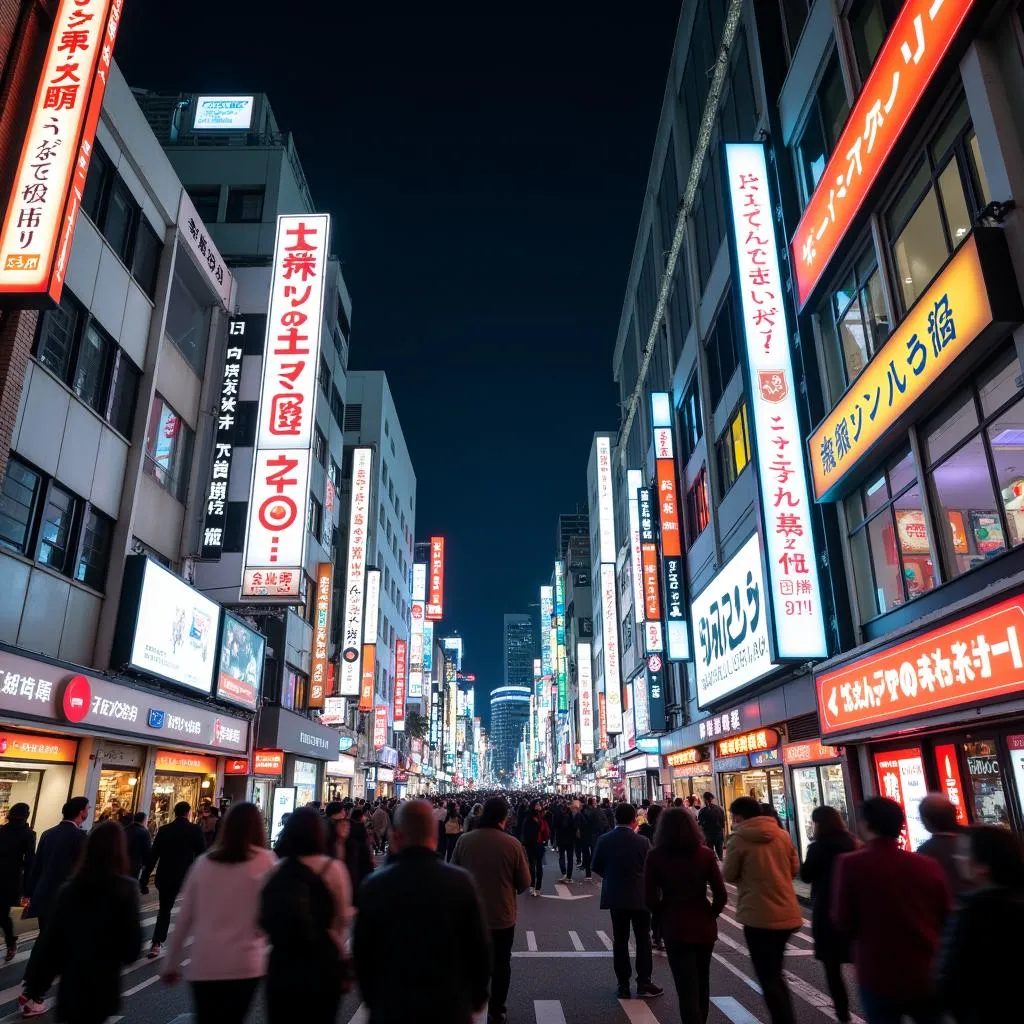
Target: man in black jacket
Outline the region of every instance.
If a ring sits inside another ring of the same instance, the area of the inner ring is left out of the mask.
[[[360,889],[353,941],[355,968],[362,996],[369,1010],[369,1024],[401,1024],[426,1017],[451,1024],[471,1024],[472,1018],[487,1004],[491,965],[489,938],[476,888],[468,872],[447,864],[436,856],[437,830],[430,803],[412,800],[399,806],[391,837],[392,858],[364,881]],[[404,965],[400,984],[396,984],[393,962],[395,936],[420,927],[424,921],[430,922],[430,943]]]
[[[205,852],[206,848],[202,831],[199,826],[189,821],[190,805],[184,800],[174,806],[174,821],[159,828],[139,884],[144,891],[147,887],[150,875],[157,864],[156,883],[159,894],[159,908],[148,958],[152,959],[158,956],[169,931],[171,912],[189,869],[195,860]]]
[[[141,811],[134,814],[132,821],[125,828],[131,875],[138,882],[143,868],[147,865],[152,847],[152,839],[146,825],[147,816],[145,812]]]
[[[725,814],[721,807],[717,805],[713,794],[706,791],[703,795],[704,804],[697,816],[698,824],[704,835],[706,844],[715,852],[720,861],[723,857]]]

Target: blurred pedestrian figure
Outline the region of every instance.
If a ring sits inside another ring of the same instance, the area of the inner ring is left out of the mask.
[[[390,827],[390,819],[386,808],[382,802],[377,807],[372,814],[371,819],[376,852],[384,854]]]
[[[940,866],[955,900],[967,891],[968,883],[958,865],[961,849],[960,836],[961,830],[957,822],[956,808],[946,796],[937,793],[927,795],[919,804],[919,817],[931,837],[918,847],[917,853],[933,858]]]
[[[175,984],[181,975],[180,965],[190,938],[189,963],[183,972],[191,985],[196,1024],[243,1024],[258,984],[266,970],[266,938],[259,924],[260,894],[269,873],[278,865],[275,854],[265,847],[265,832],[260,812],[253,803],[243,802],[232,805],[223,821],[210,852],[198,859],[189,871],[182,890],[182,902],[160,976],[166,984]]]
[[[719,860],[722,860],[725,828],[725,814],[721,807],[716,804],[714,795],[706,791],[703,795],[704,806],[698,812],[697,819],[707,844],[715,853]]]
[[[832,922],[830,914],[831,893],[836,863],[841,856],[856,849],[857,843],[837,810],[827,806],[818,806],[812,811],[813,839],[808,848],[806,860],[801,868],[801,879],[811,885],[812,913],[812,933],[815,957],[822,963],[829,991],[834,1003],[837,1020],[842,1024],[850,1020],[849,999],[842,972],[842,964],[851,962],[850,943],[846,937],[838,932]]]
[[[527,890],[531,883],[530,870],[522,844],[506,833],[509,813],[508,803],[502,796],[488,798],[482,808],[477,828],[464,834],[457,843],[451,863],[465,869],[473,876],[482,900],[486,922],[490,933],[492,957],[492,981],[488,1009],[489,1024],[504,1024],[506,1017],[506,1004],[511,978],[511,957],[517,917],[517,896]]]
[[[342,801],[331,801],[326,806],[324,814],[327,826],[327,854],[344,862],[346,861],[346,846],[351,827],[349,815],[349,810]]]
[[[318,811],[300,807],[289,820],[284,838],[285,858],[267,878],[260,899],[259,924],[271,944],[266,983],[266,995],[269,1024],[292,1024],[297,1018],[308,1024],[335,1024],[346,979],[344,959],[352,901],[349,877],[344,865],[327,854],[326,825]]]
[[[353,901],[357,903],[359,889],[363,880],[373,872],[374,866],[372,849],[373,841],[366,828],[364,811],[363,807],[354,807],[349,817],[349,829],[345,844],[345,854],[344,858],[352,888]]]
[[[648,807],[646,821],[638,827],[637,833],[645,837],[653,844],[657,823],[663,809],[659,804],[653,804]]]
[[[1014,998],[1001,983],[984,983],[982,979],[998,979],[1005,984],[1015,978],[1020,966],[1019,939],[1024,932],[1024,845],[1018,836],[999,826],[974,826],[959,838],[961,852],[959,861],[968,885],[961,904],[948,921],[938,957],[936,980],[939,1009],[951,1013],[958,1024],[979,1024],[1006,1019]]]
[[[138,883],[130,877],[124,826],[112,820],[97,825],[86,839],[80,859],[68,883],[58,892],[46,932],[40,935],[32,985],[43,991],[60,976],[55,1019],[68,1024],[100,1024],[119,1010],[121,999],[121,969],[139,956],[142,943]],[[36,1016],[27,1003],[22,1016]],[[84,924],[88,934],[81,935]]]
[[[202,832],[205,848],[209,849],[215,839],[220,822],[220,810],[209,800],[204,800],[200,809],[196,824],[198,824]]]
[[[468,1024],[487,1004],[491,962],[488,933],[476,888],[468,873],[445,863],[436,855],[437,831],[430,805],[424,799],[403,803],[396,814],[392,841],[393,857],[363,883],[353,937],[353,954],[361,995],[369,1011],[369,1024],[402,1024],[429,1019],[447,1024]],[[396,934],[408,934],[427,926],[430,942],[403,964],[400,978],[396,978],[393,959]]]
[[[566,883],[572,881],[575,852],[577,820],[571,805],[561,805],[558,810],[555,819],[555,837],[559,855],[559,868],[562,873],[561,882]]]
[[[6,962],[10,962],[17,953],[17,943],[10,911],[12,907],[20,906],[32,868],[36,845],[35,831],[27,825],[31,810],[28,804],[19,802],[8,808],[7,821],[0,829],[0,916],[0,922],[6,942]]]
[[[650,846],[649,841],[636,833],[636,809],[631,803],[622,803],[615,809],[616,827],[601,837],[596,844],[592,868],[602,878],[601,909],[609,910],[613,928],[613,964],[618,983],[618,999],[631,999],[630,984],[632,970],[629,954],[629,938],[631,927],[635,938],[636,956],[637,996],[642,998],[660,996],[664,990],[652,982],[653,958],[651,943],[651,919],[644,893],[644,865]]]
[[[751,961],[773,1024],[794,1024],[794,1016],[791,996],[783,975],[785,948],[793,932],[801,927],[802,915],[793,886],[793,880],[799,870],[799,860],[788,833],[780,829],[775,819],[763,814],[761,804],[753,797],[739,797],[730,806],[733,828],[723,867],[724,880],[738,886],[736,917],[743,926]]]
[[[717,938],[717,918],[727,904],[727,893],[716,856],[705,844],[694,817],[680,806],[666,810],[658,816],[653,847],[647,857],[644,875],[645,900],[652,917],[658,920],[678,996],[682,1024],[707,1024],[710,1004],[710,970],[713,948]]]
[[[147,815],[141,811],[134,814],[130,822],[125,825],[126,837],[131,876],[140,882],[142,871],[148,862],[152,846],[152,838],[146,825]]]
[[[601,815],[595,799],[592,795],[587,799],[586,804],[580,811],[580,824],[579,831],[582,856],[582,866],[586,879],[590,880],[592,876],[592,862],[594,847],[598,838],[603,831]]]
[[[159,895],[159,908],[148,956],[152,959],[160,955],[161,947],[169,931],[171,912],[189,870],[196,858],[202,855],[206,849],[204,836],[199,826],[189,821],[190,805],[184,800],[174,806],[174,820],[158,830],[140,882],[143,889],[147,888],[150,875],[156,866],[156,885]]]
[[[531,878],[531,890],[534,897],[540,896],[542,886],[546,836],[545,831],[547,826],[543,817],[540,800],[534,800],[530,806],[529,815],[523,825],[521,838],[527,857]]]
[[[463,831],[463,819],[455,802],[451,800],[448,804],[443,826],[445,838],[445,860],[450,861],[456,844]]]
[[[902,807],[893,800],[874,796],[863,802],[859,818],[866,846],[837,860],[832,891],[832,918],[837,930],[852,941],[862,1009],[868,1024],[892,1024],[907,1015],[917,1024],[937,1024],[939,1019],[932,990],[932,977],[941,933],[952,899],[943,871],[934,859],[901,849],[900,842],[905,823]]]
[[[481,816],[484,806],[480,803],[475,803],[465,821],[465,832],[470,832],[479,826]]]

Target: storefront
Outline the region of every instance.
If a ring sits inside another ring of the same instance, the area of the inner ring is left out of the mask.
[[[703,793],[713,791],[712,770],[708,749],[704,746],[687,748],[665,755],[664,766],[670,780],[670,795],[672,799],[694,796],[702,800]]]
[[[282,786],[293,791],[294,807],[301,807],[313,802],[323,802],[324,765],[337,759],[339,737],[335,731],[310,719],[280,707],[267,707],[262,714],[258,731],[259,748],[256,753],[271,751],[281,756],[272,763],[267,761],[265,773],[261,776],[254,763],[254,802],[256,788],[261,786],[260,805],[278,808],[273,793],[274,789]]]
[[[95,745],[94,757],[100,766],[98,789],[94,801],[94,820],[98,822],[108,820],[123,821],[141,809],[139,805],[143,788],[141,784],[147,753],[146,747],[101,740]]]
[[[72,777],[78,753],[78,741],[72,738],[6,730],[0,733],[0,816],[5,822],[8,809],[16,803],[27,803],[30,809],[29,823],[38,832],[61,820],[61,808],[71,794]]]
[[[836,660],[818,669],[816,683],[823,742],[844,744],[851,759],[856,751],[863,790],[887,796],[902,804],[908,820],[903,842],[915,849],[928,837],[919,820],[919,802],[929,792],[944,792],[956,807],[961,824],[987,824],[1024,831],[1024,600],[1024,581],[1018,579],[996,602],[962,602],[952,613],[934,615],[916,630],[844,661]]]
[[[783,827],[792,832],[790,805],[787,795],[780,746],[781,742],[779,731],[773,728],[761,728],[718,740],[714,744],[714,769],[718,784],[718,791],[722,807],[727,811],[732,802],[739,797],[751,797],[761,804],[769,804],[778,815]]]
[[[661,786],[660,775],[661,761],[657,755],[647,754],[635,754],[620,763],[625,775],[625,798],[638,807],[645,799],[653,801],[661,797]]]
[[[153,786],[148,825],[151,832],[174,819],[173,807],[180,802],[188,802],[194,814],[205,799],[213,801],[216,796],[217,759],[213,756],[165,750],[158,750],[155,757]]]
[[[326,801],[344,800],[353,798],[352,784],[356,771],[356,761],[354,756],[347,754],[339,754],[337,760],[326,764],[325,771]]]
[[[802,861],[806,856],[807,848],[813,837],[813,823],[810,815],[816,807],[824,805],[836,808],[849,828],[851,824],[849,796],[847,790],[847,776],[841,750],[835,747],[823,746],[818,739],[785,744],[782,749],[783,762],[789,772],[795,813],[795,827]]]

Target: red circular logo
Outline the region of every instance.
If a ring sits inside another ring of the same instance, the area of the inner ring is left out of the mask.
[[[660,656],[656,655],[651,655],[648,659],[648,666],[651,672],[655,672],[660,671],[662,667],[662,660]]]
[[[82,722],[90,711],[92,693],[89,681],[85,676],[76,675],[69,680],[63,691],[62,704],[64,715],[69,722],[76,724]]]
[[[411,607],[411,617],[414,619],[420,619],[423,614],[423,609],[421,603],[414,603]]]

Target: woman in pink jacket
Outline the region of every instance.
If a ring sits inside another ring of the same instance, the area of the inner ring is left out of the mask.
[[[233,804],[209,853],[199,858],[190,869],[183,888],[181,908],[171,935],[161,976],[164,983],[173,984],[182,976],[181,962],[187,939],[193,938],[184,975],[192,987],[196,1024],[243,1024],[260,980],[266,974],[267,940],[259,926],[260,894],[268,875],[278,863],[274,854],[265,847],[264,825],[258,808],[252,803]]]

